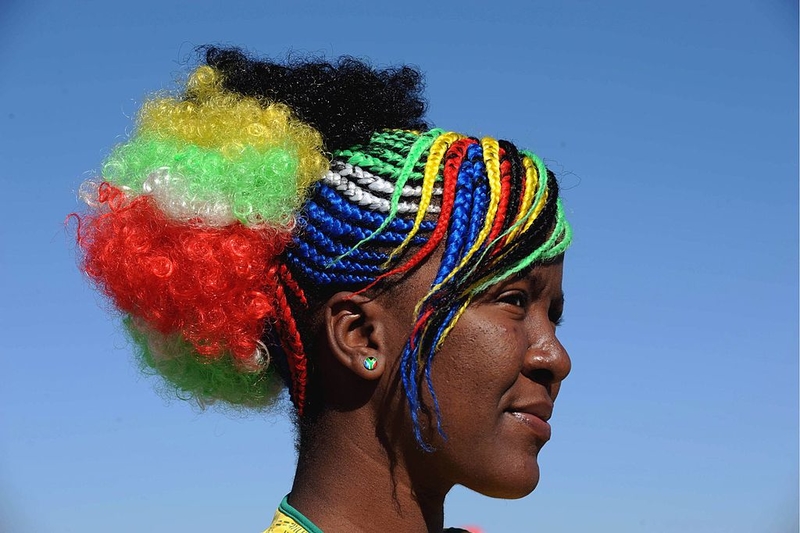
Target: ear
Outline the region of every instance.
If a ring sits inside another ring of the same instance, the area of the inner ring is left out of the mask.
[[[358,377],[367,380],[378,380],[386,370],[386,328],[382,318],[382,307],[375,301],[365,296],[346,292],[340,292],[331,297],[325,305],[325,324],[328,344],[335,360]]]

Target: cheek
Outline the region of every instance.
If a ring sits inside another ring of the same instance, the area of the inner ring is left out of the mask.
[[[480,493],[496,497],[516,498],[529,494],[537,484],[539,476],[536,455],[538,451],[524,431],[522,436],[516,427],[511,425],[504,410],[509,407],[509,393],[514,390],[521,374],[523,358],[526,348],[521,326],[477,316],[457,325],[434,361],[433,374],[435,388],[441,409],[443,428],[448,437],[447,441],[435,443],[440,447],[441,475]]]
[[[450,388],[463,399],[473,399],[500,396],[515,383],[520,374],[522,361],[520,355],[524,353],[525,348],[520,341],[521,336],[515,325],[487,319],[476,313],[471,315],[465,314],[453,329],[436,357],[432,371],[435,379],[434,384],[438,395],[440,386]]]

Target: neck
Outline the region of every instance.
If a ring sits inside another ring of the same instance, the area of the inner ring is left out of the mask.
[[[325,412],[315,424],[312,437],[302,441],[293,487],[288,501],[326,533],[351,532],[397,531],[427,533],[441,533],[443,526],[443,504],[447,490],[432,490],[414,482],[404,457],[391,457],[387,451],[392,448],[383,444],[380,437],[375,436],[375,422],[361,423],[357,412]]]

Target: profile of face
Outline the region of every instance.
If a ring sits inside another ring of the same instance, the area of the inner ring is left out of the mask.
[[[426,439],[434,445],[432,453],[420,450],[412,435],[404,396],[395,367],[410,332],[415,305],[428,289],[436,269],[435,260],[430,260],[411,276],[364,307],[371,323],[369,330],[372,340],[363,340],[364,345],[374,347],[378,359],[381,386],[374,390],[384,408],[393,412],[390,416],[394,440],[400,444],[406,469],[418,492],[445,493],[454,485],[459,484],[491,497],[518,498],[527,495],[536,487],[539,479],[538,453],[550,437],[549,421],[561,383],[570,371],[570,358],[556,336],[556,327],[563,311],[562,260],[537,266],[492,287],[475,298],[454,326],[432,361],[431,378],[440,408],[443,437],[438,433],[432,415],[424,421]],[[378,378],[374,370],[358,370],[363,377]],[[430,408],[433,399],[428,395],[425,402]]]
[[[556,336],[556,327],[563,311],[562,273],[563,262],[531,269],[526,275],[496,285],[477,298],[458,321],[433,361],[432,374],[442,414],[442,424],[447,440],[440,440],[435,453],[437,476],[492,497],[515,498],[525,496],[535,488],[539,479],[538,453],[550,437],[549,421],[561,383],[570,371],[570,358]]]

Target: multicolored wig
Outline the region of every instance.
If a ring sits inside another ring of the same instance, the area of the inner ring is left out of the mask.
[[[376,70],[350,57],[331,63],[313,61],[282,64],[251,59],[236,49],[206,48],[205,63],[192,73],[180,95],[157,95],[142,106],[132,138],[114,149],[103,166],[102,179],[85,183],[79,193],[92,210],[79,217],[78,234],[85,272],[125,315],[124,321],[145,366],[157,371],[185,397],[252,407],[269,405],[285,384],[300,417],[307,410],[314,355],[297,322],[330,296],[342,290],[361,292],[390,283],[439,252],[441,259],[437,275],[416,310],[416,322],[401,357],[400,373],[418,443],[427,449],[420,427],[424,390],[429,392],[438,424],[439,411],[430,370],[436,352],[471,301],[490,286],[564,253],[571,239],[555,179],[538,157],[503,140],[473,138],[427,126],[420,74],[411,68]]]

